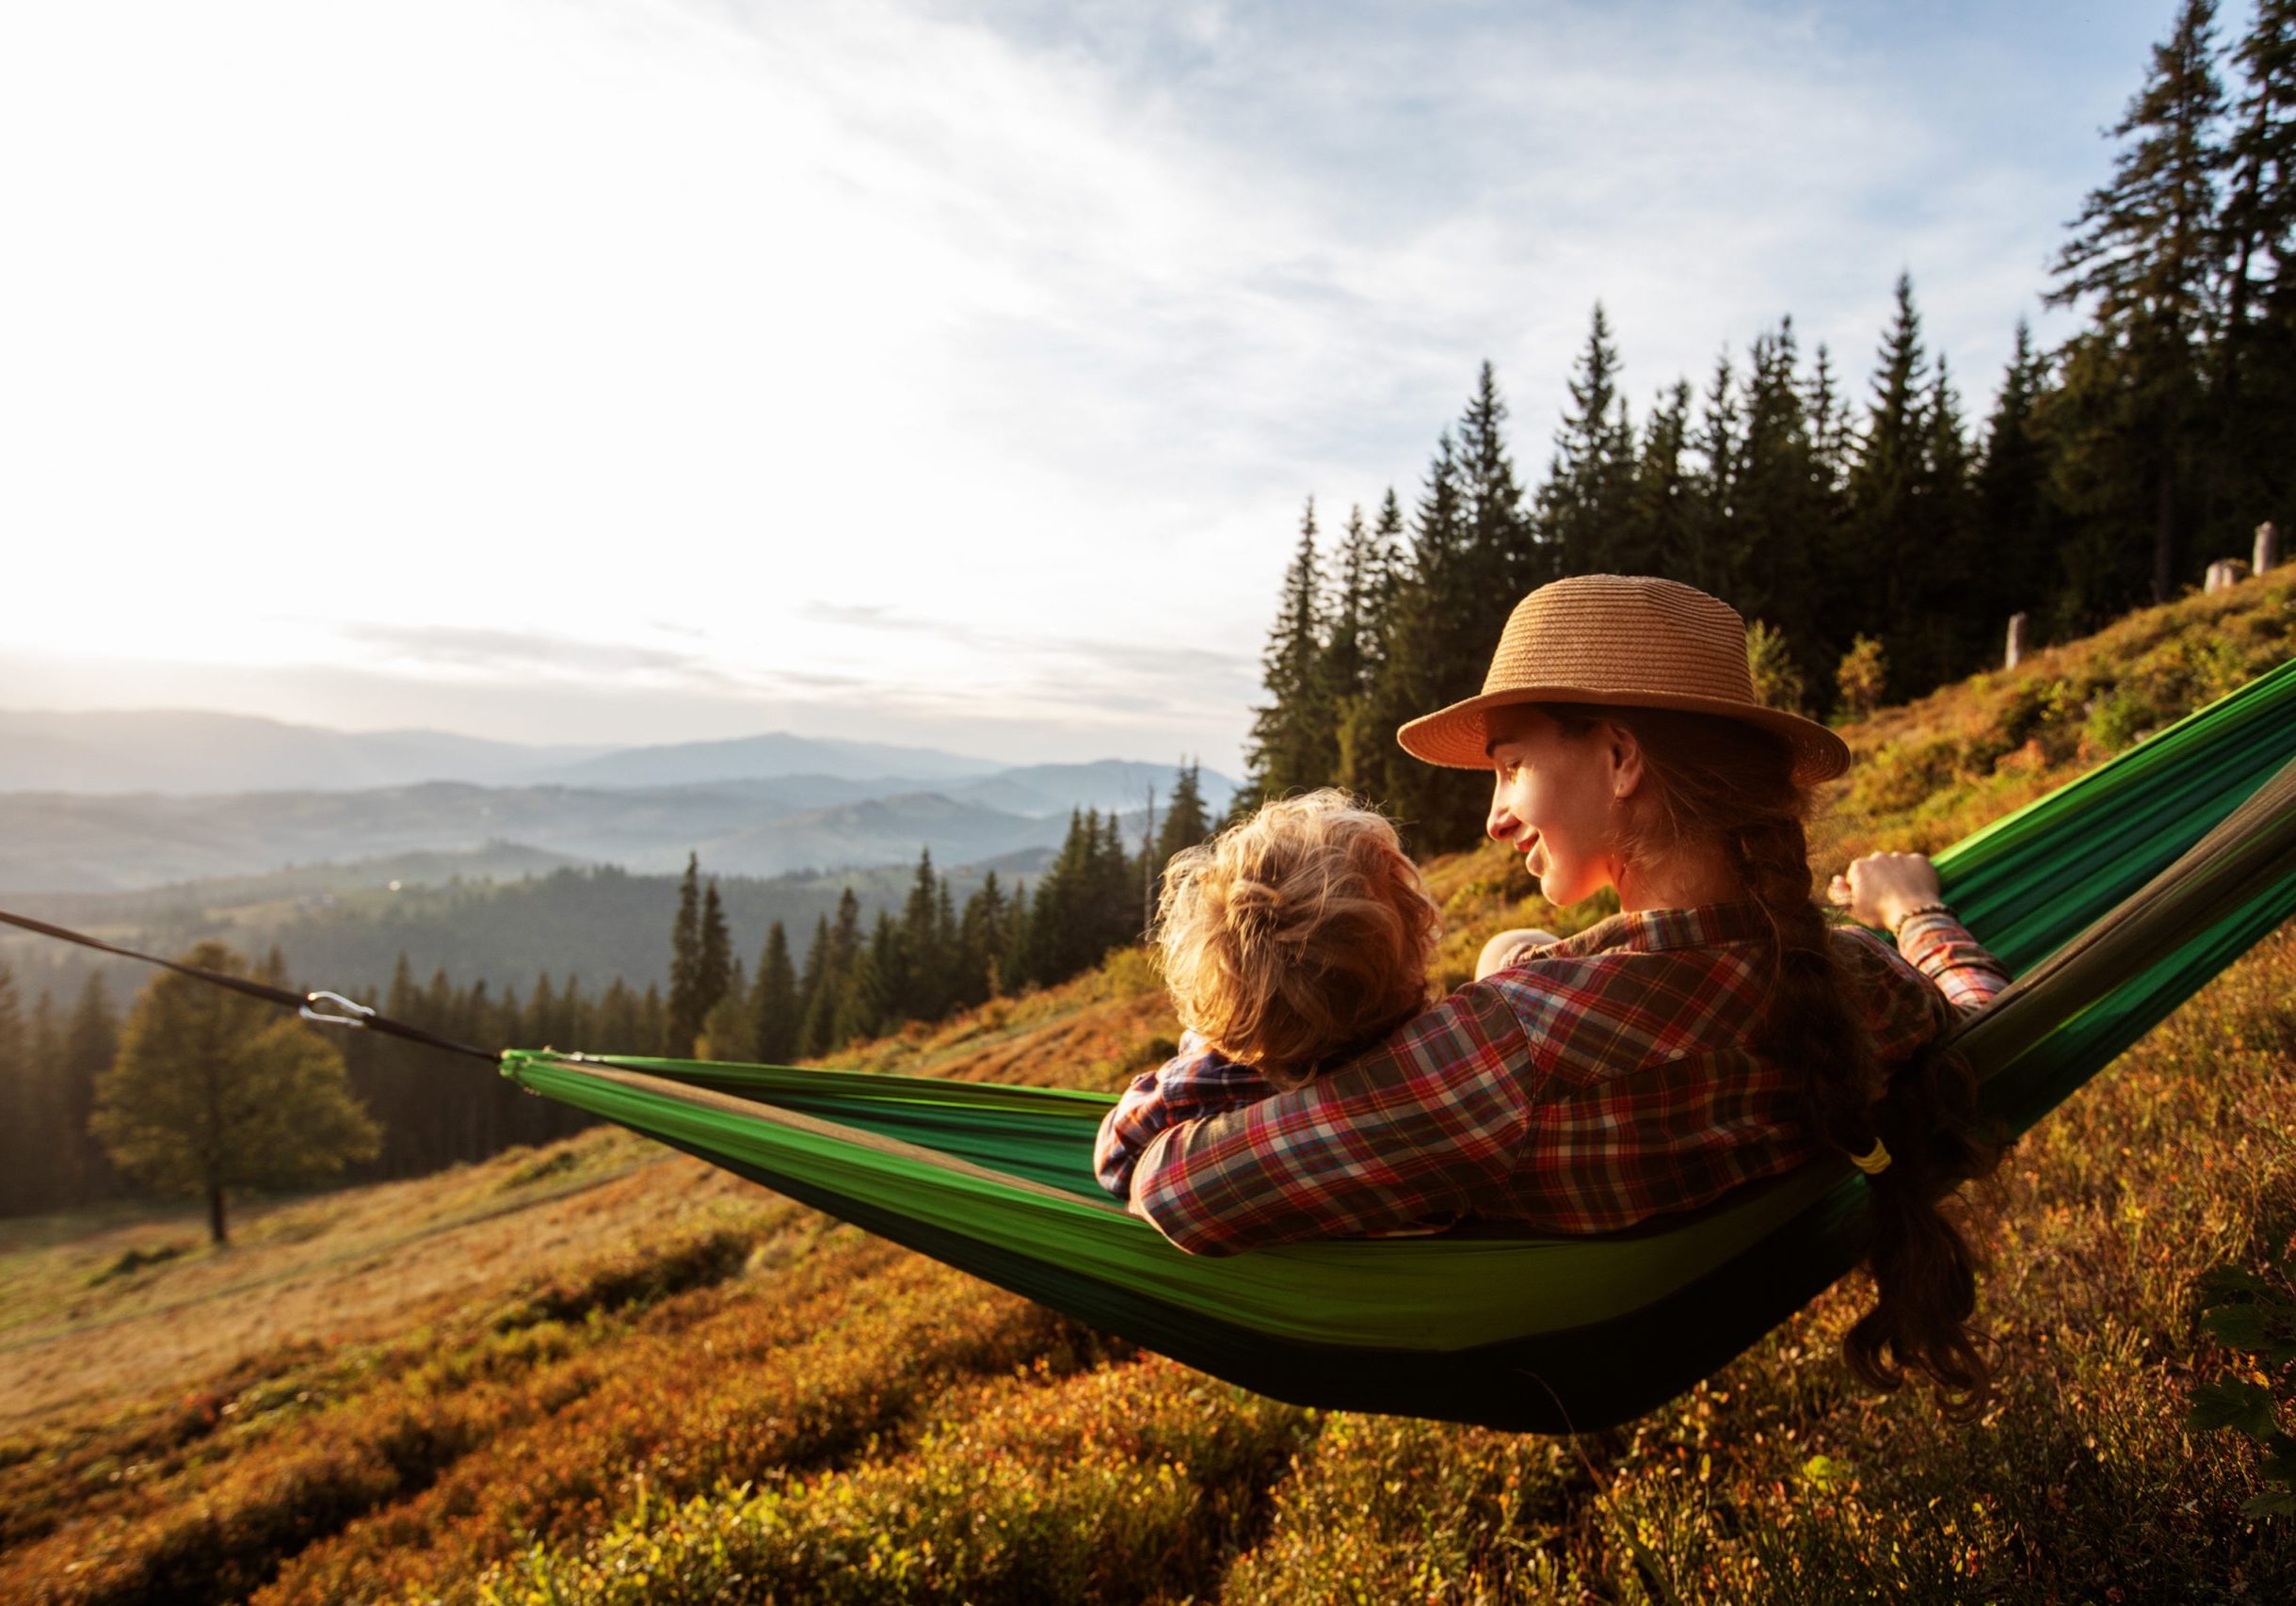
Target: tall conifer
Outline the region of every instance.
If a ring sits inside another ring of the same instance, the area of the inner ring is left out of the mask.
[[[1337,765],[1336,720],[1320,666],[1325,648],[1325,579],[1319,555],[1313,499],[1308,500],[1293,557],[1286,571],[1278,613],[1261,661],[1268,703],[1255,709],[1246,760],[1251,789],[1263,797],[1327,785]]]
[[[2067,453],[2094,458],[2074,471],[2088,483],[2092,514],[2117,524],[2132,541],[2150,538],[2150,600],[2160,603],[2173,597],[2183,571],[2184,533],[2195,498],[2187,472],[2202,410],[2201,372],[2220,240],[2218,178],[2225,158],[2216,134],[2224,101],[2215,71],[2214,0],[2183,0],[2171,39],[2155,47],[2150,75],[2111,133],[2123,141],[2111,180],[2091,192],[2055,265],[2051,305],[2089,304],[2093,325],[2074,341],[2067,366],[2069,398],[2082,408],[2081,426],[2063,433]]]

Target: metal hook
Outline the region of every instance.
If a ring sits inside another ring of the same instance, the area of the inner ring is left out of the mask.
[[[374,1008],[332,991],[315,990],[306,994],[306,1003],[298,1012],[301,1019],[318,1023],[335,1025],[352,1029],[365,1029],[367,1020],[377,1013]],[[347,1015],[325,1013],[313,1006],[322,1003],[330,1004],[352,1013]]]

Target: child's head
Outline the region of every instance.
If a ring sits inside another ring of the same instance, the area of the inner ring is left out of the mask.
[[[1165,977],[1180,1019],[1222,1053],[1287,1087],[1304,1082],[1335,1052],[1367,1042],[1417,1012],[1428,1000],[1428,974],[1440,927],[1438,911],[1389,821],[1334,789],[1266,803],[1253,818],[1172,858],[1162,892],[1157,937]]]

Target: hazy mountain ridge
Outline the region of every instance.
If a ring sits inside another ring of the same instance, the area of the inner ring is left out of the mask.
[[[71,712],[0,710],[0,792],[229,794],[275,791],[353,791],[447,780],[483,785],[559,784],[601,788],[664,786],[809,774],[859,781],[901,780],[910,786],[963,781],[1002,772],[1006,764],[931,749],[772,733],[726,741],[645,745],[530,745],[424,730],[345,731],[245,715],[182,710]]]
[[[1095,764],[1026,766],[945,792],[905,788],[884,796],[863,782],[816,776],[764,778],[707,785],[617,790],[438,782],[359,791],[304,791],[217,795],[0,793],[0,891],[51,892],[117,891],[406,855],[474,853],[493,844],[531,849],[556,862],[615,864],[637,872],[675,871],[695,851],[714,873],[770,876],[799,870],[912,863],[922,846],[946,865],[1057,846],[1075,807],[1140,814],[1151,785],[1165,792],[1171,774],[1154,765],[1106,760]],[[1209,809],[1222,809],[1233,784],[1207,772],[1202,781]],[[992,796],[1007,808],[970,800]]]

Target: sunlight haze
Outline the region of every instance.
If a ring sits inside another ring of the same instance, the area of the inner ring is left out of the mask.
[[[0,514],[15,577],[0,638],[0,708],[207,707],[352,729],[409,725],[533,742],[662,742],[776,731],[929,745],[1014,762],[1181,755],[1236,770],[1279,582],[1309,494],[1329,532],[1392,484],[1409,507],[1430,451],[1490,358],[1509,403],[1518,474],[1535,485],[1593,303],[1612,314],[1634,409],[1789,312],[1861,401],[1896,274],[1907,269],[1972,420],[1983,418],[2019,315],[2059,333],[2038,303],[2063,226],[2111,161],[2102,138],[2143,69],[2161,8],[2117,5],[2001,22],[1988,8],[1766,6],[1176,8],[472,0],[329,5],[17,7],[0,23],[0,196],[15,243],[0,261]]]

